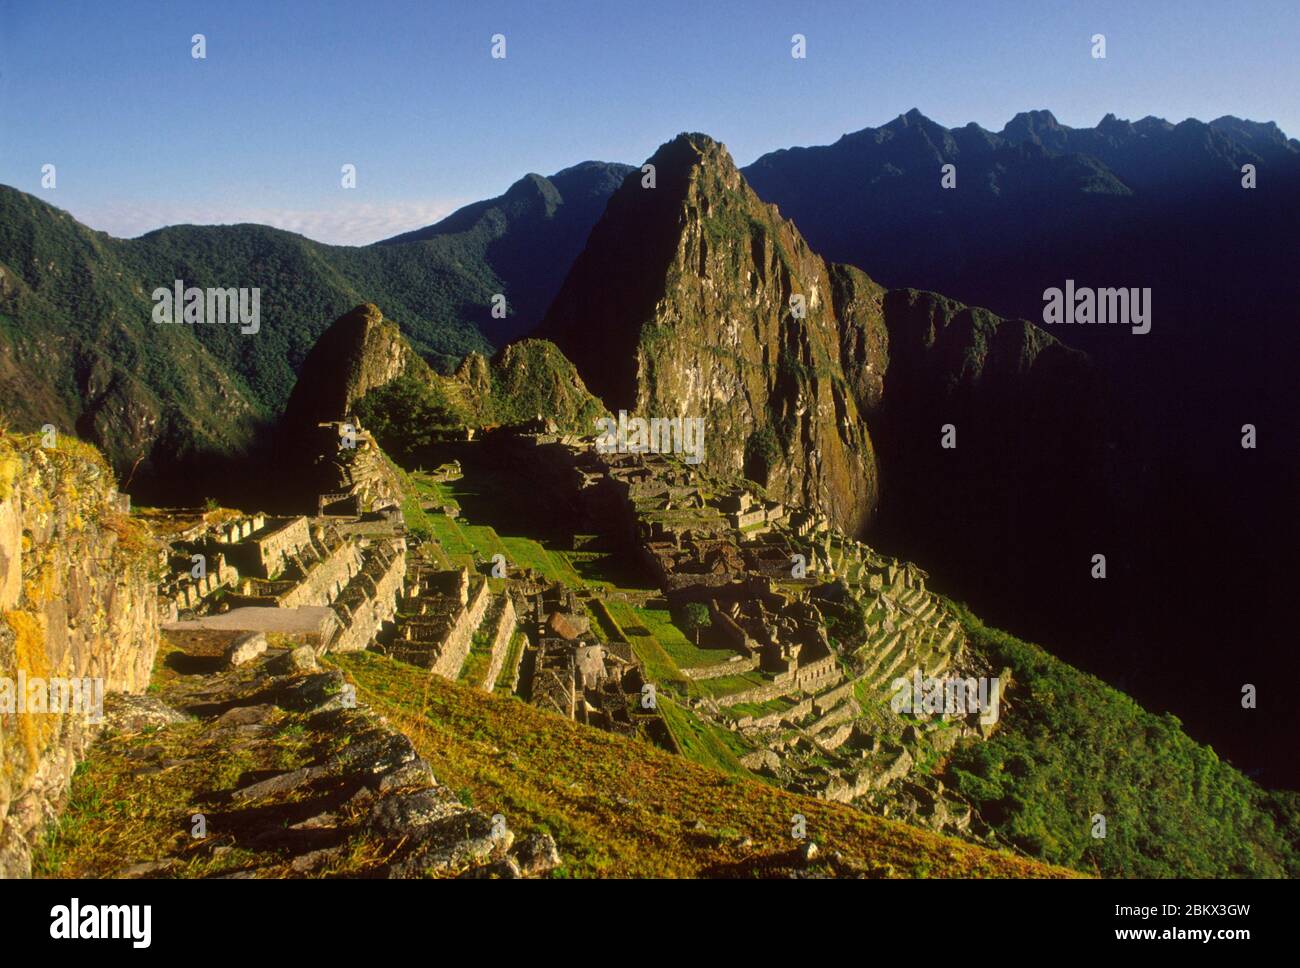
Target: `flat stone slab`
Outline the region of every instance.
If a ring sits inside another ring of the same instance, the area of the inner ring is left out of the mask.
[[[180,632],[206,630],[245,632],[281,633],[312,639],[321,643],[329,641],[337,627],[338,620],[332,609],[324,606],[305,606],[293,608],[249,606],[232,609],[225,613],[206,616],[189,621],[165,623],[162,627],[165,631]]]

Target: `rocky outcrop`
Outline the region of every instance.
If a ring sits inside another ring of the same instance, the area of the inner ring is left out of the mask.
[[[878,413],[882,405],[885,389],[885,378],[890,364],[889,332],[885,319],[885,289],[860,270],[852,266],[831,264],[829,268],[832,300],[840,315],[839,350],[841,364],[850,390],[861,414],[869,419]]]
[[[158,641],[159,618],[156,585],[160,550],[143,526],[126,516],[109,467],[93,448],[65,437],[52,448],[43,447],[41,438],[0,436],[0,876],[26,876],[30,870],[30,847],[61,806],[75,765],[98,730],[104,693],[141,692],[147,686]]]
[[[663,145],[649,161],[656,171],[654,188],[630,177],[615,193],[537,334],[555,341],[606,406],[646,417],[704,417],[706,461],[713,469],[740,472],[766,486],[772,497],[819,507],[841,528],[856,533],[868,522],[877,502],[877,472],[872,442],[840,363],[842,313],[857,311],[851,300],[839,307],[829,266],[810,250],[795,227],[752,193],[722,145],[701,134],[688,134]]]
[[[559,428],[584,433],[594,432],[596,419],[605,412],[599,401],[589,392],[574,366],[552,342],[539,339],[524,339],[506,346],[489,359],[477,353],[469,353],[449,378],[432,373],[430,378],[434,393],[444,401],[449,417],[467,427],[523,423],[543,416],[554,421]]]
[[[540,415],[555,421],[558,427],[585,433],[593,433],[595,420],[604,413],[604,407],[588,390],[576,368],[553,343],[540,339],[527,339],[505,346],[492,358],[488,372],[491,395],[491,422],[506,424],[528,421]]]
[[[532,421],[544,416],[566,431],[593,432],[604,407],[588,391],[572,363],[549,341],[531,339],[508,345],[489,359],[474,351],[466,355],[450,376],[437,373],[418,355],[394,323],[384,318],[378,307],[366,303],[333,322],[309,354],[280,424],[280,454],[288,454],[293,463],[310,465],[308,493],[357,495],[363,511],[391,502],[400,490],[361,425],[376,417],[378,443],[398,459],[409,456],[442,432]],[[337,439],[350,426],[359,446],[343,449]]]
[[[404,338],[396,324],[386,320],[377,306],[364,303],[332,323],[308,353],[286,407],[283,424],[292,431],[326,421],[342,420],[352,413],[354,404],[368,392],[409,372],[424,377],[429,369]]]

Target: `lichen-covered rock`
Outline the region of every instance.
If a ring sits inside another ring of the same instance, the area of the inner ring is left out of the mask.
[[[307,674],[318,671],[318,664],[314,649],[310,646],[303,645],[285,652],[271,660],[267,665],[267,670],[278,675],[286,674],[291,675]]]
[[[110,468],[94,449],[70,437],[58,437],[51,448],[41,436],[0,435],[0,876],[25,876],[30,872],[27,848],[61,806],[75,764],[102,724],[103,696],[115,692],[140,693],[147,686],[158,643],[159,612],[155,587],[160,551],[145,527],[123,513]]]
[[[104,710],[104,726],[119,732],[130,733],[159,728],[185,721],[187,717],[155,697],[146,695],[114,694],[105,697]]]
[[[555,840],[549,833],[539,832],[522,837],[511,850],[511,855],[517,866],[517,870],[524,876],[532,877],[547,873],[559,867],[562,863]]]
[[[326,712],[346,708],[347,701],[343,698],[347,684],[341,672],[336,669],[293,679],[274,692],[274,701],[284,708],[296,711]]]

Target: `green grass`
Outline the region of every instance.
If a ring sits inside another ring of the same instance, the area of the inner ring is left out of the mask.
[[[732,658],[736,653],[729,649],[703,649],[690,642],[682,631],[673,623],[668,609],[633,606],[632,610],[642,625],[650,632],[678,667],[683,669],[716,665]]]
[[[748,716],[758,718],[776,712],[783,712],[797,705],[797,701],[787,697],[779,697],[764,702],[754,703],[741,703],[726,707],[723,711],[725,715],[737,718]]]
[[[580,581],[592,588],[601,588],[612,591],[650,591],[655,590],[648,579],[623,556],[611,552],[560,550],[551,553],[555,558],[562,559],[572,571],[575,580]]]
[[[465,538],[454,520],[440,513],[428,515],[435,540],[439,543],[449,560],[461,565],[472,564],[473,558],[473,547]]]
[[[605,607],[613,623],[617,626],[625,640],[631,643],[635,654],[640,661],[648,681],[654,682],[662,688],[666,686],[685,691],[690,685],[676,664],[657,639],[640,621],[639,616],[628,603],[615,600],[605,602],[598,602],[597,607]]]
[[[594,600],[587,605],[587,612],[592,622],[592,629],[605,641],[617,642],[626,641],[623,631],[613,620],[608,610],[601,606],[600,600]]]
[[[519,661],[520,656],[528,641],[527,636],[522,630],[517,630],[512,637],[508,647],[507,653],[496,682],[492,687],[495,691],[509,694],[511,690],[511,680],[513,672]]]
[[[484,559],[491,560],[494,555],[499,554],[504,555],[508,564],[510,560],[509,550],[501,540],[493,528],[482,525],[463,524],[457,522],[463,537]]]
[[[752,671],[746,673],[701,680],[692,684],[699,694],[715,697],[725,696],[770,684],[770,680],[766,678],[758,671]]]
[[[90,749],[75,772],[66,807],[33,852],[33,872],[36,877],[101,878],[117,876],[135,863],[169,862],[168,877],[203,878],[241,871],[255,871],[255,877],[293,877],[286,848],[270,846],[255,851],[248,846],[252,831],[266,832],[267,816],[292,816],[299,792],[272,796],[244,809],[231,809],[227,799],[230,791],[269,774],[291,770],[317,761],[349,740],[350,731],[323,731],[311,716],[279,710],[269,722],[275,733],[264,742],[249,743],[230,730],[212,730],[207,722],[193,719],[128,735],[107,730]],[[371,871],[380,860],[380,844],[360,838],[327,871],[342,876]],[[165,662],[174,649],[164,636],[149,693],[176,705],[168,690],[180,677]],[[207,837],[199,839],[190,836],[195,813],[208,817]],[[251,671],[240,687],[251,696],[265,687]]]
[[[484,625],[474,632],[472,639],[471,648],[457,678],[461,682],[474,686],[478,686],[482,683],[491,662],[491,656],[489,636],[486,620]]]
[[[581,579],[557,561],[557,556],[551,554],[535,539],[513,536],[506,536],[500,539],[507,550],[508,559],[512,566],[518,568],[530,568],[550,581],[559,581],[576,588],[583,586]]]
[[[730,774],[749,778],[753,775],[739,763],[739,757],[750,751],[742,739],[734,733],[702,721],[689,710],[665,698],[658,703],[658,708],[671,733],[686,757],[694,762]]]

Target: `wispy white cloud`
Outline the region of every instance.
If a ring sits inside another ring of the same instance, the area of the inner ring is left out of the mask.
[[[362,245],[434,223],[464,204],[456,200],[426,199],[407,202],[336,204],[327,209],[293,209],[258,207],[230,207],[205,204],[123,202],[72,208],[71,213],[90,228],[128,239],[168,225],[259,223],[298,233],[320,242],[344,245]]]

